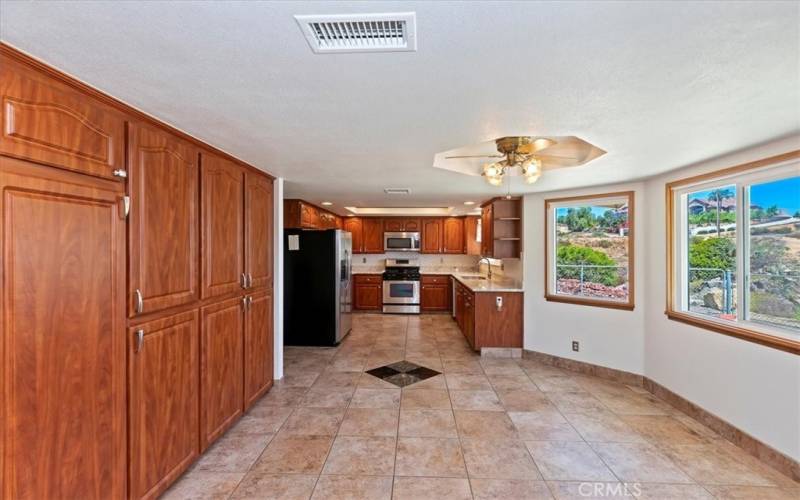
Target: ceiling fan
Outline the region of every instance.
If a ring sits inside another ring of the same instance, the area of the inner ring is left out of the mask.
[[[509,136],[499,138],[493,141],[499,154],[454,154],[458,150],[452,150],[445,153],[444,160],[465,160],[483,158],[493,158],[499,160],[481,165],[480,175],[484,176],[488,183],[495,186],[501,186],[505,175],[522,175],[526,183],[533,184],[538,180],[544,169],[562,168],[582,165],[604,154],[606,152],[575,136],[557,137]]]

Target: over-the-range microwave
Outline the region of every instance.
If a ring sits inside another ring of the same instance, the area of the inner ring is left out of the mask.
[[[384,232],[384,250],[387,252],[395,252],[399,251],[404,252],[420,252],[420,232]]]

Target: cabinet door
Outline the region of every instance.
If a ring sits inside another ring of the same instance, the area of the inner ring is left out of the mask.
[[[202,183],[202,262],[203,273],[202,298],[213,297],[233,292],[241,289],[244,270],[243,238],[244,214],[244,182],[242,169],[231,162],[210,154],[203,153],[201,159]]]
[[[245,317],[244,356],[244,398],[245,410],[251,406],[273,385],[273,301],[272,290],[256,294],[249,297]]]
[[[2,479],[0,496],[7,499],[120,498],[126,496],[126,465],[125,222],[122,211],[122,184],[67,172],[0,156],[0,223],[2,227],[2,284],[0,336],[3,340],[1,375],[4,390],[0,392]]]
[[[349,217],[343,220],[343,229],[351,233],[352,237],[352,249],[353,253],[363,253],[363,232],[362,219],[355,217]]]
[[[481,253],[483,256],[492,257],[493,255],[493,209],[491,204],[482,208],[482,223],[481,221],[482,229]]]
[[[273,278],[273,183],[271,179],[265,176],[247,172],[246,177],[245,206],[245,267],[252,287],[271,287]]]
[[[130,499],[154,498],[162,492],[192,463],[199,453],[199,422],[198,399],[199,387],[198,312],[196,310],[149,322],[129,329],[129,387],[130,473]]]
[[[379,218],[366,218],[362,220],[363,232],[363,249],[364,253],[384,253],[383,228],[383,220]]]
[[[462,218],[451,217],[443,220],[443,253],[458,254],[464,253],[464,219]]]
[[[421,223],[420,219],[415,218],[413,219],[404,219],[404,231],[409,232],[419,232],[421,229]]]
[[[202,308],[201,343],[201,447],[204,449],[224,432],[243,411],[243,298],[235,298]]]
[[[374,285],[362,285],[356,284],[354,287],[354,309],[363,310],[377,310],[382,308],[382,287]]]
[[[443,228],[442,219],[425,219],[422,224],[423,229],[421,237],[421,253],[441,253],[443,246]]]
[[[466,293],[464,299],[464,334],[470,346],[475,350],[475,320],[474,297],[471,293]]]
[[[131,205],[129,232],[130,253],[129,314],[148,313],[195,301],[199,298],[198,281],[199,182],[198,151],[191,144],[161,130],[141,124],[130,126],[130,183]],[[141,311],[136,312],[137,292],[141,295]]]
[[[113,170],[125,170],[125,115],[51,78],[3,56],[0,60],[0,91],[2,126],[0,134],[0,153],[105,178],[114,179]]]
[[[465,251],[467,255],[481,255],[481,242],[478,241],[478,222],[480,218],[476,216],[469,216],[464,219],[464,229]]]
[[[313,206],[306,203],[300,202],[301,227],[306,228],[314,229],[320,227],[320,222],[319,213],[317,209]]]
[[[399,218],[388,218],[384,220],[384,232],[400,232],[404,231],[404,220]]]
[[[421,285],[421,309],[425,311],[444,311],[448,310],[448,298],[449,290],[446,285]]]

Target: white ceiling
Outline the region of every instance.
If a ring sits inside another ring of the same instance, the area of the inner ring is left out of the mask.
[[[532,187],[514,184],[514,192],[562,189],[641,178],[800,130],[800,2],[509,2],[55,2],[0,2],[1,39],[183,130],[287,180],[286,194],[317,202],[329,199],[340,214],[343,206],[462,206],[464,199],[478,201],[504,192],[486,185],[482,179],[431,167],[436,152],[507,135],[576,135],[609,152],[585,166],[548,172]],[[293,18],[294,14],[417,11],[418,52],[313,55]],[[410,197],[385,196],[383,187],[411,187]]]

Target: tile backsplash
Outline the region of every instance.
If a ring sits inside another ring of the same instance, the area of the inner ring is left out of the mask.
[[[479,257],[470,255],[426,254],[421,254],[409,252],[390,252],[383,254],[358,254],[353,256],[353,265],[354,269],[361,267],[371,267],[384,266],[386,258],[395,258],[399,259],[408,258],[414,258],[419,259],[421,268],[429,267],[446,266],[464,268],[476,268]]]

